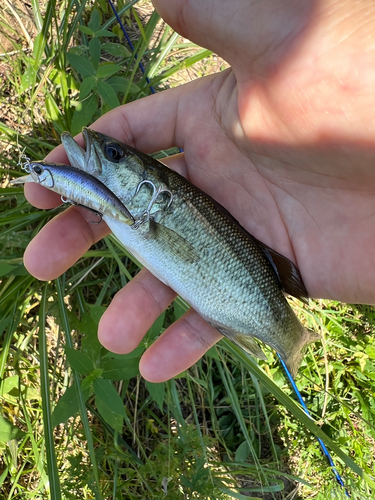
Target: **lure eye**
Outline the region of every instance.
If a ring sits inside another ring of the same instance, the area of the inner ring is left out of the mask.
[[[115,162],[119,162],[125,155],[124,151],[118,143],[113,142],[105,145],[105,153],[108,159],[109,159]]]
[[[32,167],[34,172],[38,175],[41,175],[43,171],[43,168],[41,166],[37,165],[36,165]]]

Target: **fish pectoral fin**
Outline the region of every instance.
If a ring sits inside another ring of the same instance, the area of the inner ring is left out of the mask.
[[[194,247],[184,238],[174,231],[150,218],[149,223],[149,230],[146,235],[147,238],[159,239],[166,245],[173,255],[187,262],[191,263],[198,262],[199,256]]]
[[[221,333],[232,341],[244,350],[251,355],[255,357],[263,360],[267,360],[266,356],[259,345],[256,341],[253,336],[246,334],[241,333],[223,325],[209,321],[209,323]]]
[[[292,261],[277,252],[258,240],[257,241],[260,247],[272,266],[276,274],[280,284],[281,289],[287,294],[295,297],[305,303],[308,303],[308,294],[299,270]]]

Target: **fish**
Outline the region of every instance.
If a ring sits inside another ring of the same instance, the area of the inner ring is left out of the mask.
[[[129,211],[134,219],[133,224],[127,224],[103,210],[103,219],[124,247],[157,278],[176,292],[210,324],[225,336],[250,354],[261,359],[267,359],[258,341],[263,342],[278,352],[291,374],[295,376],[301,363],[307,345],[322,339],[317,333],[303,326],[291,308],[285,295],[291,295],[307,302],[308,295],[299,270],[291,261],[255,238],[221,205],[182,176],[161,162],[115,139],[88,128],[83,128],[85,149],[81,148],[67,131],[62,134],[61,139],[72,168],[82,171],[104,184]],[[87,200],[91,199],[91,193],[86,191]]]

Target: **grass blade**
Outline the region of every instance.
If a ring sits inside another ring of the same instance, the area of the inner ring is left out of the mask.
[[[55,450],[53,427],[51,420],[51,404],[50,395],[49,372],[48,354],[45,328],[46,320],[46,307],[48,295],[48,283],[46,283],[43,289],[42,298],[39,315],[39,340],[40,362],[41,389],[44,429],[47,465],[51,496],[55,500],[61,500],[61,491],[57,464]]]
[[[99,478],[99,472],[95,452],[93,440],[87,415],[86,407],[81,388],[81,383],[79,375],[74,369],[73,371],[73,376],[79,402],[81,419],[85,434],[92,464],[95,481],[95,491],[97,499],[101,500],[102,498],[99,486],[100,483]],[[71,336],[68,318],[64,301],[64,293],[60,277],[55,280],[57,292],[60,315],[62,322],[62,327],[65,332],[65,337],[66,345],[72,349],[74,349],[74,347]]]

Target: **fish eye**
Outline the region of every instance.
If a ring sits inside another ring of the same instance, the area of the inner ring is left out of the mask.
[[[105,155],[111,160],[115,162],[117,162],[121,160],[125,155],[123,150],[119,144],[114,142],[105,145]]]
[[[43,168],[42,167],[38,165],[35,165],[32,167],[34,172],[38,175],[41,175],[43,171]]]

